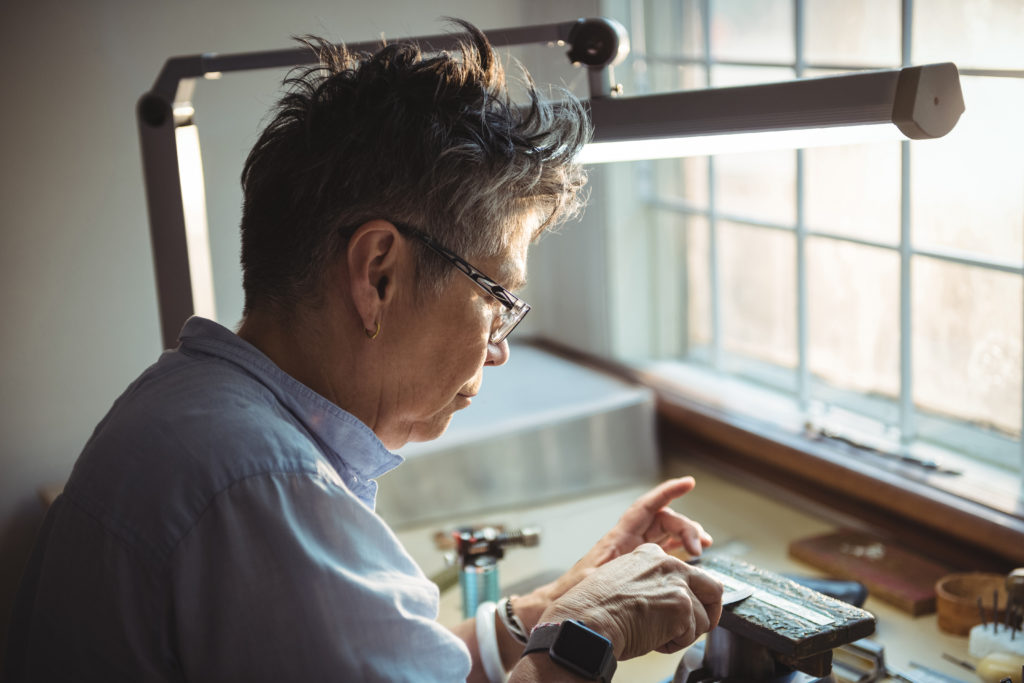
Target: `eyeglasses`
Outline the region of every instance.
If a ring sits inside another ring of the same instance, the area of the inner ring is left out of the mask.
[[[433,238],[417,229],[407,225],[392,222],[400,231],[416,238],[434,252],[448,261],[503,306],[497,325],[492,331],[489,338],[490,343],[501,344],[531,309],[530,305],[510,292],[456,254],[437,242]]]

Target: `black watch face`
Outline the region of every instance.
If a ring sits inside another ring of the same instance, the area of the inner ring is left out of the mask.
[[[593,675],[599,674],[607,652],[610,645],[609,641],[572,621],[562,622],[560,633],[551,647],[551,652],[558,657],[574,664],[580,669]]]

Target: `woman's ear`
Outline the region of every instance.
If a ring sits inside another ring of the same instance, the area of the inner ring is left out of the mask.
[[[384,220],[372,220],[358,227],[349,240],[346,250],[349,286],[353,302],[368,335],[376,335],[385,310],[394,298],[397,266],[399,261],[400,234],[393,224]]]

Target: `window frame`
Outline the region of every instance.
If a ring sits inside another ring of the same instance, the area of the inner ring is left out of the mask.
[[[578,344],[542,341],[551,349],[649,386],[656,391],[660,424],[671,448],[682,446],[687,452],[712,457],[717,464],[738,469],[843,510],[856,518],[909,530],[920,540],[948,539],[983,556],[1024,563],[1024,498],[1004,504],[984,504],[968,482],[946,482],[940,487],[920,467],[852,454],[842,444],[820,443],[765,421],[757,421],[728,403],[718,402],[654,368],[627,360],[642,357],[623,337],[617,326],[636,327],[632,323],[655,312],[637,313],[635,302],[624,302],[616,292],[615,279],[631,277],[611,273],[607,295],[615,322],[605,343],[610,349],[581,352]],[[796,278],[806,280],[805,243],[808,238],[824,238],[894,251],[900,258],[900,393],[897,406],[901,432],[916,437],[930,420],[949,430],[952,421],[922,417],[913,403],[912,360],[909,305],[911,294],[910,268],[912,260],[921,257],[1008,273],[1024,279],[1024,263],[996,260],[961,251],[929,249],[913,245],[910,236],[910,145],[904,141],[901,145],[900,241],[894,244],[811,230],[803,220],[799,196],[795,225],[777,225],[740,216],[722,216],[714,205],[713,158],[709,158],[708,202],[704,208],[655,196],[652,167],[639,164],[634,178],[626,180],[612,171],[605,182],[626,194],[635,189],[649,207],[715,220],[733,220],[761,228],[793,231],[799,253]],[[795,59],[792,64],[715,61],[706,40],[703,56],[664,56],[676,63],[700,64],[708,75],[715,64],[791,67],[798,77],[809,69],[853,70],[878,67],[805,63],[801,52],[803,0],[793,0]],[[798,357],[796,403],[806,412],[812,379],[808,369],[806,291],[804,287],[798,301]],[[643,0],[604,2],[607,15],[628,16],[627,24],[643,24]],[[911,64],[912,0],[902,0],[902,65]],[[615,217],[636,214],[611,206],[607,238],[610,252],[628,236],[616,233]],[[1022,78],[1024,72],[961,68],[961,75]],[[633,40],[632,59],[658,58],[644,53],[644,39]],[[1018,439],[1015,446],[1024,486],[1024,439]],[[637,82],[632,90],[644,92],[644,69],[633,69]],[[798,187],[802,188],[803,151],[796,151]],[[702,0],[705,36],[709,30],[709,0]],[[655,242],[636,247],[651,254],[664,253]],[[716,368],[721,346],[710,349],[709,367]],[[715,245],[710,250],[714,269]]]
[[[720,368],[723,357],[717,249],[719,223],[729,223],[793,234],[796,250],[796,398],[803,410],[810,409],[813,379],[809,367],[807,264],[807,242],[813,239],[870,247],[898,255],[900,284],[899,329],[900,359],[899,394],[897,405],[900,446],[907,447],[919,439],[934,440],[936,432],[953,433],[950,441],[964,443],[974,438],[984,442],[993,462],[1024,473],[1024,439],[1001,439],[982,430],[921,412],[914,403],[911,270],[913,260],[926,259],[1008,274],[1024,281],[1024,261],[993,258],[963,250],[932,248],[916,245],[911,238],[911,158],[910,141],[900,143],[900,236],[896,243],[812,229],[804,219],[804,150],[794,150],[796,171],[796,219],[788,225],[718,211],[715,200],[715,157],[707,158],[708,193],[703,206],[657,195],[655,178],[640,183],[643,204],[648,207],[689,217],[699,216],[708,222],[710,245],[711,344],[706,359],[712,368]],[[713,57],[710,0],[699,0],[703,49],[701,56],[686,56],[683,48],[676,54],[645,53],[643,0],[628,0],[634,48],[632,58],[645,67],[633,70],[646,75],[653,65],[697,65],[704,69],[706,87],[711,87],[711,72],[718,65],[791,68],[798,79],[810,70],[855,71],[873,67],[855,64],[815,64],[803,59],[805,0],[792,0],[794,62],[721,60]],[[901,66],[911,66],[913,23],[913,0],[901,0]],[[961,74],[1021,78],[1024,73],[1010,70],[960,68]],[[670,291],[675,283],[661,280],[653,286],[659,291]],[[667,253],[666,245],[654,245],[651,254]],[[1021,382],[1022,418],[1024,424],[1024,382]],[[636,84],[641,90],[648,87],[645,77]]]

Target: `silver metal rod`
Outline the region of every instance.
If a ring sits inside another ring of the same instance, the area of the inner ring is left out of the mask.
[[[194,313],[194,307],[182,191],[178,164],[177,147],[173,117],[168,116],[161,126],[140,125],[139,130],[144,178],[159,309],[162,348],[173,348],[177,343],[177,336],[184,321]]]
[[[994,69],[968,68],[959,69],[962,75],[973,76],[1001,78],[1024,78],[1024,70],[1006,69]]]
[[[911,218],[910,203],[910,153],[909,142],[905,141],[901,143],[901,197],[899,293],[900,395],[899,425],[900,429],[900,441],[903,446],[909,446],[916,437],[916,425],[913,395],[912,282]]]
[[[915,255],[924,256],[945,262],[974,267],[1016,275],[1024,275],[1024,263],[1001,260],[989,257],[969,255],[952,250],[947,250],[932,248],[914,248],[911,252]]]
[[[718,224],[714,157],[707,157],[708,214],[709,288],[711,324],[710,366],[716,370],[721,369],[723,343],[722,320],[722,295],[720,283],[720,270],[718,242]],[[711,64],[711,31],[710,0],[700,0],[704,50],[705,84],[709,89],[712,85]]]
[[[900,236],[899,248],[900,260],[900,291],[899,335],[900,353],[900,393],[899,414],[900,442],[903,447],[909,447],[916,437],[916,424],[913,394],[912,283],[912,268],[913,252],[911,214],[911,152],[909,142],[904,140],[901,144]],[[910,64],[912,32],[912,0],[903,0],[901,16],[901,53],[902,65]]]
[[[797,365],[796,388],[798,407],[805,419],[810,407],[809,329],[807,259],[807,237],[805,189],[805,151],[798,148],[795,152],[795,208],[796,290],[796,315]],[[805,8],[803,0],[793,0],[795,77],[799,79],[804,76],[804,30]]]
[[[317,57],[312,51],[304,47],[227,54],[208,53],[170,58],[165,64],[152,89],[154,93],[171,96],[178,80],[185,78],[196,78],[211,73],[221,73],[298,66],[316,63]],[[489,41],[497,47],[526,44],[553,43],[567,40],[575,22],[560,23],[484,31]],[[412,38],[426,50],[435,51],[454,49],[462,38],[457,34],[439,34]],[[347,43],[347,48],[355,52],[376,51],[381,47],[382,40]]]
[[[901,66],[908,66],[912,64],[912,46],[913,24],[913,0],[902,0],[901,5]]]
[[[708,204],[709,208],[708,225],[709,245],[708,249],[709,267],[709,291],[711,323],[711,350],[710,365],[715,369],[721,369],[722,361],[722,352],[724,343],[722,325],[722,295],[720,279],[720,264],[718,219],[715,210],[716,206],[715,195],[716,190],[714,157],[708,157],[707,161],[708,183]]]
[[[806,419],[809,410],[811,394],[809,362],[809,316],[807,263],[808,259],[807,250],[808,234],[805,219],[805,150],[796,150],[796,233],[795,237],[796,259],[796,280],[797,368],[797,397],[799,409]]]

